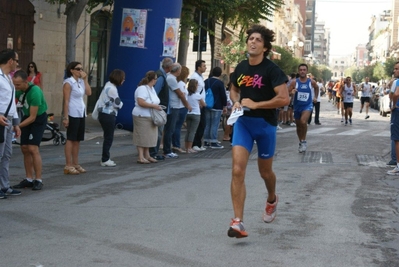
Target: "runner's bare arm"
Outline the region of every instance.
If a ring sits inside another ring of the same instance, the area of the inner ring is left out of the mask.
[[[295,82],[291,82],[290,86],[289,87],[289,93],[290,95],[294,95],[296,91],[295,86],[296,88],[296,80]]]
[[[233,105],[232,109],[234,110],[241,107],[240,100],[240,89],[238,88],[233,84],[231,84],[230,91],[230,98],[233,104]]]

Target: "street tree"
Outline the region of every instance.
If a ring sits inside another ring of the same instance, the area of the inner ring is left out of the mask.
[[[64,4],[66,5],[64,13],[66,16],[66,65],[71,62],[75,60],[76,52],[76,42],[77,24],[84,10],[89,13],[96,7],[101,4],[103,6],[112,5],[114,0],[44,0],[47,2],[53,4]]]
[[[379,62],[377,62],[374,67],[373,72],[373,77],[378,81],[385,79],[387,76],[385,72],[384,66]]]
[[[292,53],[281,47],[277,46],[273,46],[276,52],[280,54],[281,58],[278,60],[273,60],[282,70],[285,74],[289,75],[292,73],[297,73],[297,71],[298,67],[301,62],[301,60],[297,58],[293,57]]]
[[[365,66],[362,71],[362,78],[369,77],[371,82],[377,82],[376,78],[375,80],[373,76],[374,65],[367,65],[369,66]]]
[[[239,28],[241,33],[253,23],[258,23],[262,20],[270,20],[270,16],[274,13],[272,12],[284,3],[280,0],[231,0],[227,2],[224,0],[183,0],[183,9],[181,23],[181,29],[183,29],[186,35],[188,28],[197,36],[201,27],[205,28],[208,32],[211,51],[212,63],[215,49],[215,26],[217,22],[221,22],[221,30],[222,42],[225,38],[224,31],[226,25],[231,25],[234,29]],[[207,15],[208,20],[206,25],[202,25],[192,19],[196,10],[200,11]],[[179,43],[179,50],[187,50],[189,39],[184,36]],[[186,57],[182,54],[179,53],[178,62],[184,66],[186,63]]]
[[[397,60],[399,59],[392,57],[390,58],[386,61],[384,65],[385,73],[387,77],[391,77],[392,75],[395,63],[399,61]]]
[[[322,78],[324,82],[329,81],[332,77],[333,73],[332,72],[327,66],[323,65],[322,65],[319,67],[320,71],[320,77],[318,78]]]
[[[319,65],[313,64],[308,64],[308,73],[311,73],[313,77],[317,79],[321,78],[321,72],[319,68]]]
[[[348,76],[351,76],[353,81],[356,83],[361,83],[362,79],[363,79],[363,75],[361,69],[358,69],[360,68],[354,66],[350,68],[350,75]]]

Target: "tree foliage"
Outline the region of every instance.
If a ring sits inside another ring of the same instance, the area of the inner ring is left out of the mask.
[[[227,1],[223,0],[183,0],[183,6],[192,6],[201,11],[207,13],[210,18],[213,18],[221,21],[223,25],[230,24],[234,27],[238,26],[246,29],[250,25],[254,23],[259,23],[260,20],[270,20],[270,17],[275,9],[283,5],[283,0],[231,0]]]
[[[389,80],[392,76],[394,66],[398,59],[394,58],[389,58],[386,62],[382,63],[378,62],[372,65],[366,66],[362,68],[351,67],[348,71],[349,74],[356,83],[360,83],[365,77],[369,77],[371,82],[378,82],[382,80]]]
[[[322,78],[324,82],[331,80],[333,74],[331,70],[326,66],[324,65],[322,65],[319,67],[321,76],[318,78]]]
[[[221,30],[222,42],[225,38],[224,31],[226,25],[230,25],[234,28],[240,27],[241,33],[246,30],[248,26],[254,23],[259,23],[261,19],[270,20],[269,18],[273,13],[274,10],[283,4],[282,0],[231,0],[227,1],[223,0],[183,0],[183,5],[181,19],[181,28],[185,29],[189,28],[196,36],[201,26],[197,22],[193,20],[193,13],[197,10],[207,14],[208,18],[208,25],[206,25],[211,45],[211,54],[213,60],[215,29],[216,22],[221,22]],[[184,36],[180,39],[179,46],[179,50],[187,47],[188,38]],[[182,60],[179,55],[178,60],[180,64],[185,65],[185,60]]]
[[[398,62],[398,59],[393,57],[391,58],[390,58],[385,62],[384,67],[385,73],[388,77],[392,77],[391,76],[393,72],[395,63]]]
[[[350,73],[352,74],[348,75],[352,77],[353,82],[357,83],[361,83],[363,79],[362,69],[361,71],[359,68],[353,67],[350,69]]]
[[[226,45],[222,44],[220,48],[221,55],[224,62],[232,67],[236,66],[238,63],[245,59],[246,59],[246,47],[245,40],[235,40],[233,39],[230,43]]]
[[[281,55],[281,59],[277,60],[273,60],[283,71],[285,74],[289,75],[292,73],[298,73],[298,66],[302,63],[306,63],[302,59],[293,57],[292,53],[284,48],[277,46],[273,46],[276,52]],[[308,64],[308,73],[312,74],[315,79],[323,79],[323,81],[327,81],[331,79],[332,75],[331,71],[328,67],[324,65]]]
[[[300,64],[301,60],[292,56],[292,53],[281,47],[277,46],[272,46],[275,50],[275,52],[279,53],[282,57],[278,60],[273,60],[283,71],[285,74],[289,75],[292,73],[297,73],[297,69],[299,64]]]
[[[113,5],[114,1],[115,0],[46,0],[46,2],[53,4],[65,4],[66,6],[66,8],[64,14],[67,15],[73,8],[75,6],[80,2],[86,2],[85,5],[86,11],[90,13],[94,8],[101,4],[104,6],[111,5]]]
[[[386,75],[384,67],[380,62],[378,62],[374,65],[373,74],[372,78],[378,81],[386,78],[387,75]]]
[[[320,79],[321,77],[321,73],[320,68],[319,70],[320,65],[310,64],[308,64],[308,73],[312,75],[314,79]]]
[[[365,66],[362,71],[363,76],[362,79],[366,77],[369,77],[371,82],[376,82],[376,81],[373,77],[373,72],[374,66],[372,65],[368,65],[370,66]]]

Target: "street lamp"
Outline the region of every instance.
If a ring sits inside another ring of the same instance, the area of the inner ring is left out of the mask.
[[[293,55],[296,56],[296,49],[297,47],[301,49],[304,45],[305,44],[301,41],[298,42],[298,40],[297,36],[293,36],[291,40],[288,42],[288,46],[289,46],[291,50]]]

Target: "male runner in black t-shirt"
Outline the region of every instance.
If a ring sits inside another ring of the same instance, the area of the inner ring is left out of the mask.
[[[244,204],[246,195],[245,180],[245,172],[254,141],[256,141],[258,149],[258,166],[261,176],[265,183],[268,194],[263,220],[268,223],[274,221],[278,199],[275,193],[276,177],[272,169],[272,165],[276,142],[276,129],[277,125],[276,108],[282,107],[289,104],[289,97],[286,83],[288,78],[278,66],[266,57],[271,51],[274,38],[274,32],[261,25],[253,25],[247,32],[247,51],[249,58],[238,64],[232,76],[232,85],[230,93],[230,97],[234,104],[232,110],[244,108],[244,113],[234,125],[233,145],[232,154],[233,159],[231,188],[231,192],[234,214],[228,233],[229,237],[241,238],[248,236],[243,225]]]

